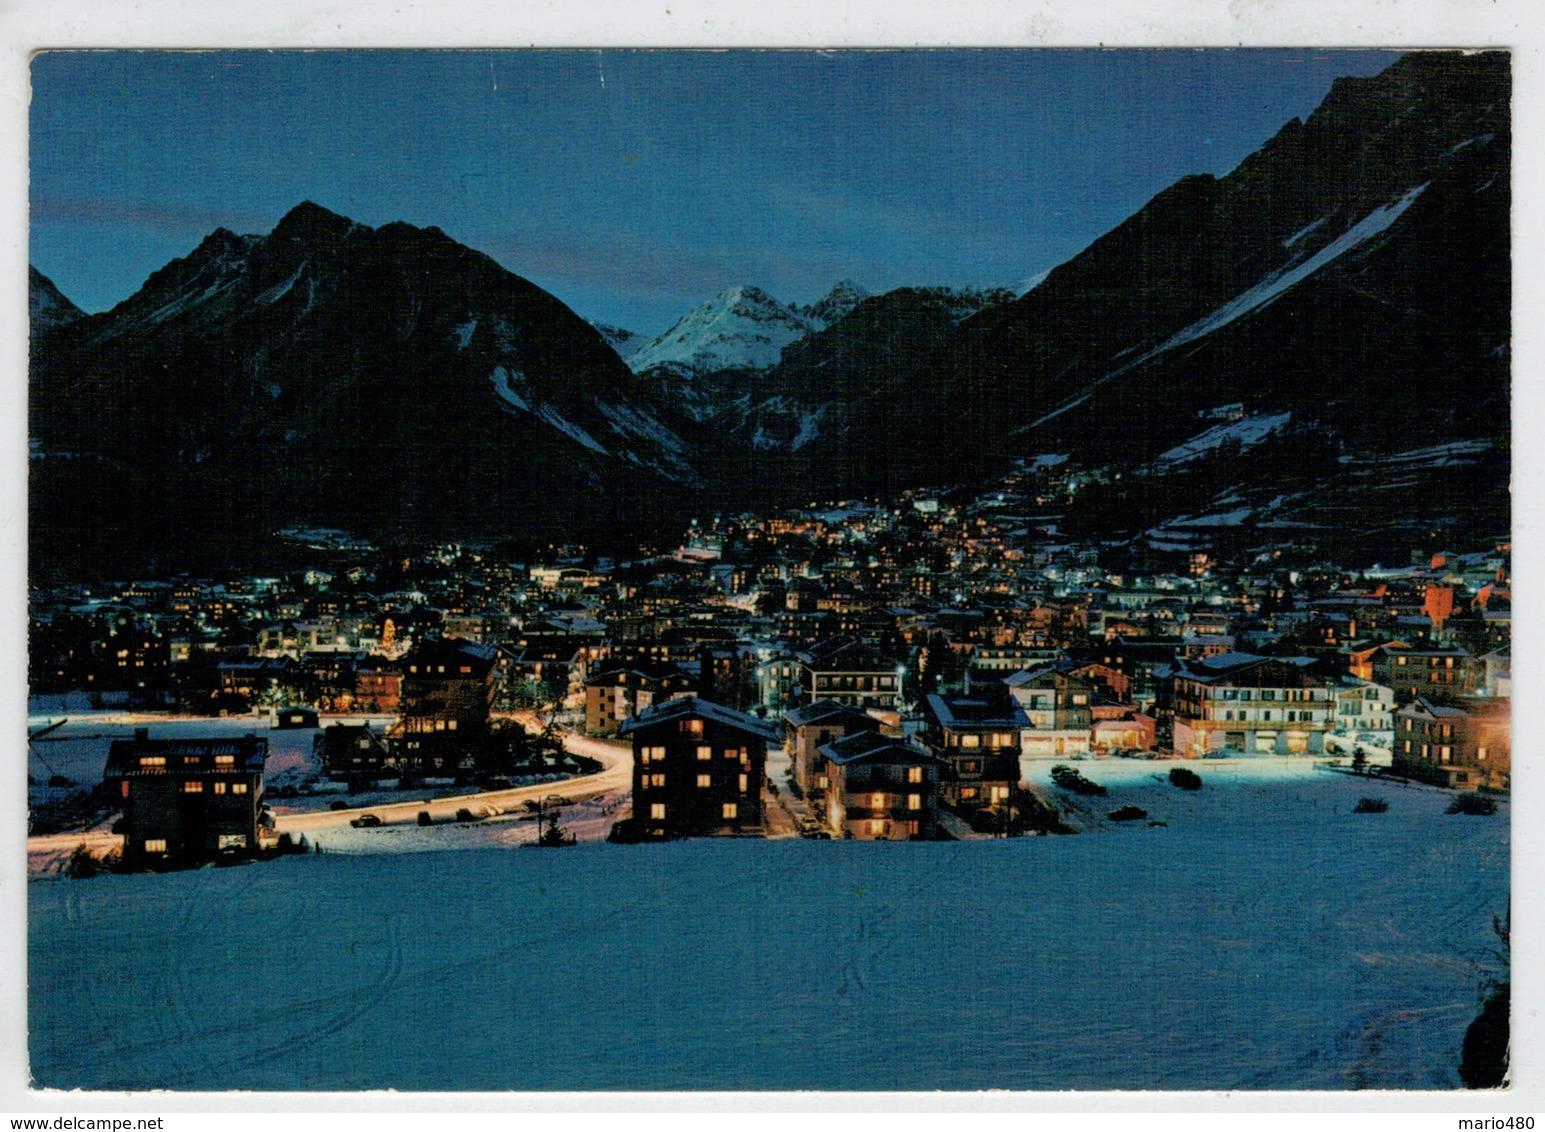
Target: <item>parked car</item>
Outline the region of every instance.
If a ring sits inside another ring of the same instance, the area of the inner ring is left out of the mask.
[[[351,826],[357,828],[373,828],[381,826],[383,823],[381,818],[378,815],[366,813],[359,816],[350,821]]]

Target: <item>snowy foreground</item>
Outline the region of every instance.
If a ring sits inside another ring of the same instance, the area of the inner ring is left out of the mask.
[[[31,1061],[38,1085],[58,1088],[511,1090],[800,1089],[1457,1089],[1460,1042],[1478,1007],[1479,980],[1502,970],[1490,924],[1508,903],[1508,806],[1493,817],[1446,816],[1447,793],[1352,779],[1275,759],[1191,763],[1206,783],[1195,795],[1167,784],[1167,763],[1086,761],[1079,769],[1111,789],[1092,811],[1135,803],[1167,826],[1127,825],[1075,836],[950,843],[696,841],[662,845],[312,856],[179,874],[42,880],[29,885]],[[1351,814],[1360,795],[1387,798],[1387,814]]]

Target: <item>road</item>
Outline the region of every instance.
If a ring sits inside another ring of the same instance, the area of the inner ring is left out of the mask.
[[[328,810],[277,815],[276,831],[315,836],[319,832],[348,827],[350,821],[364,811],[381,817],[383,824],[416,823],[418,813],[427,810],[435,821],[453,820],[458,809],[487,806],[509,811],[521,808],[526,803],[559,794],[572,800],[613,792],[627,793],[631,790],[633,758],[630,745],[621,742],[592,739],[565,732],[562,745],[568,752],[594,759],[603,765],[599,772],[569,779],[501,790],[442,798],[427,802],[420,799],[336,811]],[[89,831],[28,837],[28,855],[34,871],[65,857],[84,842],[97,856],[121,844],[121,836],[104,831]]]
[[[573,800],[614,791],[630,791],[632,779],[632,754],[630,745],[565,734],[563,740],[565,751],[600,761],[603,769],[597,773],[559,781],[425,801],[421,799],[345,810],[276,815],[276,828],[279,833],[308,834],[348,826],[349,822],[363,812],[375,813],[385,825],[400,822],[416,823],[419,812],[428,811],[433,820],[451,820],[459,809],[489,806],[508,811],[556,793]]]

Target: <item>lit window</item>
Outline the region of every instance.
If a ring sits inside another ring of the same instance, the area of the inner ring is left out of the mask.
[[[666,781],[666,776],[663,774],[654,774],[650,776],[650,785],[655,788],[664,788]]]
[[[700,719],[690,719],[683,722],[684,730],[691,734],[697,735],[701,735],[703,731],[703,721]]]
[[[697,776],[697,786],[700,788],[709,788],[712,784],[712,779],[710,774],[701,774]]]
[[[166,764],[166,758],[162,756],[146,756],[140,758],[139,763],[140,767],[164,767]]]
[[[728,820],[738,818],[738,807],[736,803],[724,803],[722,807],[722,817]]]
[[[975,734],[964,734],[959,737],[958,746],[965,748],[974,748],[980,746],[981,742],[980,736]]]
[[[213,786],[213,792],[218,795],[224,795],[227,791],[227,783],[223,781],[216,781]]]
[[[907,783],[915,784],[923,782],[923,767],[910,767],[907,771]]]
[[[907,797],[907,809],[911,811],[916,811],[922,808],[921,794],[909,794]]]
[[[707,761],[711,759],[712,753],[711,747],[705,745],[701,745],[696,748],[696,753],[698,761]]]
[[[871,836],[878,837],[885,835],[886,823],[883,819],[875,819],[870,821],[869,826],[869,831]]]
[[[231,786],[231,793],[239,795],[243,795],[249,793],[249,785],[246,783],[233,783]]]
[[[662,803],[653,803],[650,809],[650,816],[651,820],[661,821],[665,819],[666,813],[666,806]]]
[[[167,852],[168,845],[166,839],[147,839],[144,843],[144,850],[148,853],[163,853]]]
[[[191,780],[182,782],[181,792],[186,793],[202,793],[204,785],[202,781],[194,780]]]

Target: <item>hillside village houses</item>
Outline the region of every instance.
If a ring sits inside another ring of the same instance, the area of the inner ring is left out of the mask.
[[[592,735],[633,741],[638,721],[689,699],[730,712],[700,722],[744,731],[746,748],[786,752],[801,806],[850,815],[860,808],[837,796],[861,776],[836,741],[869,730],[940,759],[930,783],[943,811],[990,807],[1020,785],[1022,759],[1096,758],[1135,752],[1183,758],[1350,755],[1355,748],[1387,772],[1448,784],[1506,789],[1511,768],[1499,735],[1511,700],[1509,543],[1504,539],[1359,572],[1333,563],[1298,531],[1209,544],[1202,564],[1192,538],[1181,551],[1138,541],[1118,549],[1066,536],[1040,515],[1068,486],[1071,471],[1024,466],[982,495],[930,491],[771,515],[731,514],[699,522],[688,554],[665,547],[627,562],[557,545],[525,564],[480,548],[448,544],[403,557],[339,549],[328,567],[257,577],[148,579],[35,589],[28,640],[33,693],[84,692],[96,705],[273,719],[280,708],[316,708],[325,734],[341,718],[376,713],[389,721],[318,747],[346,782],[487,773],[484,739],[525,711]],[[760,828],[764,798],[749,791],[708,822],[688,799],[660,799],[669,773],[653,768],[639,787],[671,815],[657,830]]]

